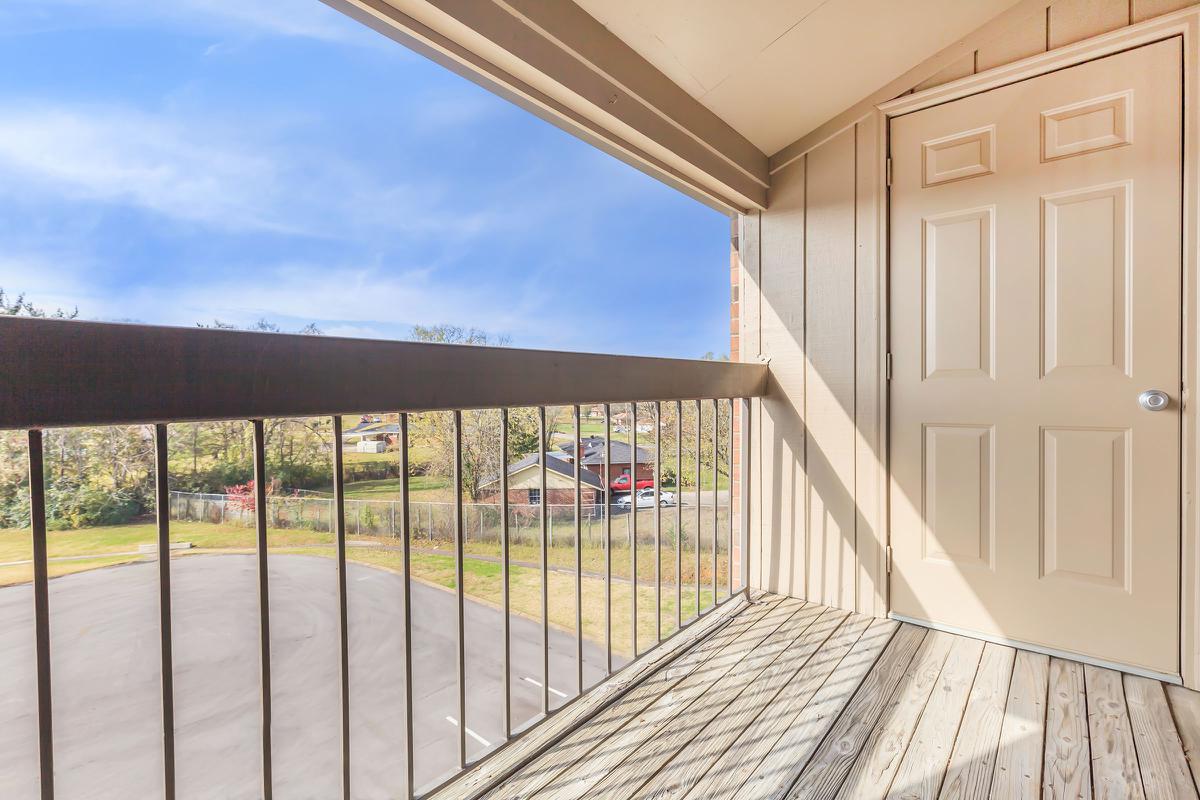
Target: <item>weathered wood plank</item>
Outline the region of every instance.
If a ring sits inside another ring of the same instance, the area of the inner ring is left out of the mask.
[[[580,728],[534,759],[496,789],[492,797],[513,800],[531,795],[576,761],[584,758],[595,748],[660,697],[759,624],[766,614],[780,605],[781,597],[769,596],[747,608],[727,625],[702,641],[667,667],[646,678]],[[477,782],[450,793],[439,792],[436,797],[473,797],[473,792],[488,785],[481,775]],[[507,766],[494,762],[506,755],[503,751],[478,767],[488,769],[488,774],[502,775]]]
[[[588,796],[611,797],[629,797],[654,776],[678,754],[685,752],[690,760],[708,725],[740,699],[741,695],[760,679],[764,672],[779,661],[825,611],[819,606],[811,605],[790,618],[744,657],[734,668],[719,676],[693,701],[659,724],[643,726],[647,735],[635,753],[609,770],[605,776],[588,791]],[[714,752],[707,757],[716,758]]]
[[[863,636],[797,718],[734,796],[738,798],[779,798],[784,796],[830,731],[852,704],[864,715],[868,710],[863,705],[883,692],[889,680],[899,679],[925,635],[925,629],[903,624],[889,641]]]
[[[1197,794],[1184,754],[1182,745],[1162,686],[1158,681],[1131,675],[1123,675],[1124,689],[1146,796],[1150,798],[1196,798]]]
[[[1180,686],[1168,685],[1166,691],[1173,718],[1183,746],[1185,755],[1195,783],[1200,786],[1200,693]]]
[[[705,726],[649,781],[632,796],[660,799],[683,797],[695,786],[723,752],[732,745],[769,704],[775,702],[780,691],[795,678],[798,672],[822,647],[830,636],[848,617],[850,613],[837,609],[827,610],[744,689],[742,693]]]
[[[1051,658],[1049,669],[1044,759],[1043,796],[1047,800],[1089,800],[1092,795],[1090,762],[1091,758],[1083,665],[1077,662]]]
[[[542,793],[557,800],[571,800],[600,794],[594,787],[606,780],[632,756],[636,756],[633,762],[626,764],[626,770],[631,769],[641,756],[640,751],[679,713],[710,691],[712,687],[731,671],[740,669],[743,660],[752,653],[798,610],[799,601],[785,600],[749,631],[646,708],[619,730],[604,738],[601,743],[586,759],[575,763],[545,786]]]
[[[890,800],[933,800],[938,796],[984,647],[982,640],[956,636],[952,649],[898,770],[887,796]]]
[[[739,743],[724,753],[687,796],[688,800],[730,800],[769,753],[786,730],[802,723],[802,713],[817,692],[861,638],[874,643],[881,649],[898,627],[897,623],[887,620],[873,620],[864,616],[853,616],[840,626],[824,646],[795,676],[768,707],[743,734]]]
[[[1086,664],[1084,669],[1092,768],[1093,793],[1096,800],[1139,800],[1145,797],[1120,673]]]
[[[853,695],[815,750],[806,745],[796,752],[778,748],[767,761],[776,760],[775,773],[784,780],[759,785],[747,796],[776,798],[786,796],[790,798],[806,797],[826,785],[839,785],[885,706],[899,685],[926,634],[904,625],[882,655],[860,682],[847,683],[843,691],[853,691]]]
[[[1013,648],[991,643],[985,646],[939,797],[940,800],[980,800],[987,797],[993,776],[995,761],[1016,652]]]
[[[992,784],[989,796],[998,800],[1022,800],[1039,797],[1041,793],[1043,742],[1045,724],[1045,709],[1049,672],[1049,660],[1047,656],[1020,650],[1016,656],[1001,732]]]
[[[875,726],[840,789],[837,797],[854,800],[884,797],[888,790],[927,703],[951,649],[954,636],[934,632],[928,634],[910,665],[899,687]]]

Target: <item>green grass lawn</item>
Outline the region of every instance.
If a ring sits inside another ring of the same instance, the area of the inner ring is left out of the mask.
[[[154,543],[158,537],[153,523],[134,524],[49,532],[47,544],[49,558],[82,557],[75,560],[49,562],[50,577],[143,560],[137,545]],[[174,552],[176,558],[223,552],[254,552],[256,537],[253,528],[195,522],[171,522],[171,540],[192,543],[192,550]],[[482,557],[464,560],[464,591],[474,599],[499,607],[502,595],[501,564],[491,560],[499,557],[498,544],[477,541],[465,543],[466,554]],[[510,550],[510,590],[512,611],[528,617],[541,618],[541,571],[512,562],[539,563],[540,547],[534,544],[513,544]],[[575,611],[574,547],[549,547],[549,565],[569,570],[548,572],[551,624],[573,630]],[[631,619],[630,550],[614,546],[612,558],[612,609],[614,651],[629,654]],[[416,540],[411,560],[414,579],[450,589],[455,588],[453,556],[433,551],[452,549],[452,542]],[[643,649],[654,642],[654,546],[644,543],[638,550],[638,646]],[[335,554],[333,534],[307,530],[271,528],[267,533],[271,552],[331,557]],[[349,541],[380,546],[350,546],[346,551],[349,560],[401,573],[403,556],[395,539],[350,536]],[[587,575],[581,579],[583,628],[586,637],[602,642],[604,630],[604,580]],[[663,636],[674,627],[674,551],[665,539],[661,567]],[[0,563],[31,559],[31,538],[28,530],[0,529]],[[685,621],[695,614],[694,550],[682,554],[684,584],[681,590],[681,613]],[[0,586],[24,583],[32,579],[31,564],[0,565]],[[598,547],[584,547],[581,557],[584,572],[603,573],[605,552]],[[701,608],[711,603],[711,553],[701,553]],[[727,595],[726,559],[723,553],[718,566],[718,598]]]
[[[426,475],[411,476],[409,480],[410,501],[415,502],[448,502],[453,499],[448,478],[442,476]],[[368,500],[400,500],[400,487],[398,478],[380,479],[345,483],[346,498]],[[319,490],[331,495],[334,488],[330,485]]]

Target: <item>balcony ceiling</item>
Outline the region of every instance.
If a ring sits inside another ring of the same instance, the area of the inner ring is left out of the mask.
[[[1015,4],[1017,0],[779,0],[757,0],[752,6],[725,0],[576,0],[578,4],[650,63],[767,154],[771,155]]]

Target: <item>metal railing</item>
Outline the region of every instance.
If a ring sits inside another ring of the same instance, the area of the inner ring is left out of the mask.
[[[454,552],[459,770],[468,765],[466,683],[462,421],[463,409],[499,408],[501,463],[508,463],[508,409],[531,406],[538,408],[540,498],[547,498],[547,407],[570,407],[573,428],[575,659],[577,696],[585,693],[582,600],[581,405],[605,405],[604,476],[611,462],[611,403],[630,404],[630,452],[637,453],[638,403],[654,405],[655,476],[661,476],[663,404],[675,404],[676,476],[682,474],[682,419],[685,403],[696,403],[696,495],[701,493],[702,404],[712,402],[713,504],[712,603],[701,609],[700,545],[695,546],[695,618],[718,605],[717,469],[722,405],[728,406],[729,476],[733,478],[733,448],[740,448],[743,471],[749,463],[749,399],[765,393],[766,367],[756,365],[376,341],[0,317],[0,428],[28,431],[30,517],[33,536],[33,585],[41,798],[54,797],[50,622],[43,427],[143,424],[154,425],[164,797],[175,797],[175,744],[167,433],[171,422],[240,419],[252,422],[261,696],[261,795],[272,797],[272,667],[268,557],[268,506],[264,422],[266,418],[327,416],[333,419],[333,530],[336,553],[339,638],[342,796],[351,797],[350,651],[348,645],[347,526],[341,414],[388,409],[399,415],[399,476],[409,475],[409,414],[429,410],[453,411]],[[401,527],[406,795],[414,797],[410,496],[408,480],[398,480]],[[503,725],[506,741],[515,738],[510,692],[509,491],[507,471],[502,469],[499,497],[504,670]],[[541,720],[550,715],[548,507],[539,508],[541,595]],[[748,584],[746,474],[741,475],[740,515],[729,514],[729,597]],[[605,670],[613,674],[611,513],[604,513]],[[656,641],[662,642],[662,509],[655,479],[654,526]],[[632,502],[629,521],[632,651],[638,657],[637,504]],[[675,537],[675,630],[682,629],[682,548]],[[740,588],[732,575],[735,548],[740,557]],[[676,531],[682,531],[684,507],[676,503]],[[734,414],[741,414],[739,442],[734,443]],[[704,506],[695,503],[697,534]]]

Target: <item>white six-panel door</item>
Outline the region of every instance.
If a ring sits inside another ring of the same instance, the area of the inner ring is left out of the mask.
[[[1166,673],[1179,672],[1179,587],[1181,316],[1181,42],[1171,39],[902,116],[891,121],[890,326],[893,378],[890,386],[892,609],[897,615]],[[1142,408],[1139,394],[1159,389],[1169,400],[1161,411]]]

